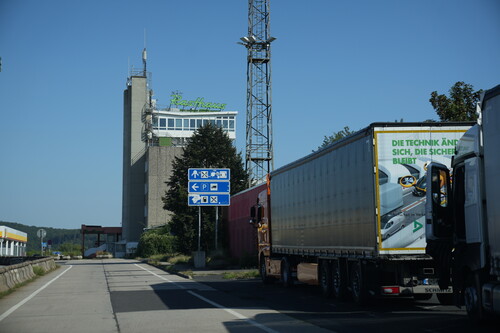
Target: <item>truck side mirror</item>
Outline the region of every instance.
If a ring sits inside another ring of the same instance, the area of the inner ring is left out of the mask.
[[[252,206],[250,209],[250,216],[251,218],[249,222],[252,224],[254,224],[256,221],[256,211],[255,206]]]
[[[428,239],[433,240],[452,237],[452,230],[451,211],[449,206],[451,191],[449,171],[447,167],[438,163],[432,163],[428,166],[427,173],[426,209],[426,233]]]
[[[250,223],[258,226],[262,221],[263,213],[263,207],[260,205],[255,205],[257,206],[252,206],[250,209],[250,217],[251,215]]]

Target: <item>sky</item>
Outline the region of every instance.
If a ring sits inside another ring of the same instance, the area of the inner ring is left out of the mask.
[[[53,228],[78,228],[83,224],[121,226],[123,135],[123,93],[130,67],[142,68],[141,52],[146,44],[154,94],[160,105],[169,105],[171,91],[181,91],[189,101],[201,96],[207,101],[227,103],[226,110],[238,111],[236,148],[245,156],[246,86],[246,49],[236,42],[248,33],[248,0],[157,0],[132,1],[0,0],[0,55],[2,62],[0,77],[0,220]],[[429,101],[432,90],[444,95],[455,82],[464,81],[477,89],[488,89],[500,83],[500,0],[425,0],[415,1],[393,0],[270,0],[271,35],[277,38],[272,44],[272,102],[274,157],[275,169],[308,154],[322,144],[323,138],[348,126],[353,130],[363,129],[373,122],[391,122],[402,119],[411,122],[438,119]]]

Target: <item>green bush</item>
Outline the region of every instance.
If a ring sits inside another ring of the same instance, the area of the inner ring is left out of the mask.
[[[33,270],[34,274],[38,276],[42,276],[45,275],[45,271],[42,267],[38,266],[33,266]]]
[[[144,258],[149,257],[160,254],[169,254],[173,253],[173,249],[174,237],[166,234],[160,234],[154,231],[149,231],[142,234],[140,238],[137,250],[137,255]]]
[[[63,254],[64,255],[75,256],[82,255],[81,246],[81,245],[68,242],[66,242],[58,246],[57,250]]]

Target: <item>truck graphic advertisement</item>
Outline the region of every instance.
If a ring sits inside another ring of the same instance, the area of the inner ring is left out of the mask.
[[[450,167],[451,159],[455,152],[455,146],[466,130],[463,126],[458,127],[446,126],[448,127],[410,128],[374,128],[376,175],[378,219],[379,247],[380,253],[425,253],[426,242],[425,231],[425,208],[426,176],[427,165],[431,162],[438,162]]]

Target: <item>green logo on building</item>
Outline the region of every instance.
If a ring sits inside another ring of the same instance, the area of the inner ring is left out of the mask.
[[[183,100],[181,95],[177,94],[173,94],[171,101],[172,105],[177,106],[181,106],[185,108],[193,108],[189,111],[200,111],[198,112],[206,111],[210,109],[215,109],[221,111],[225,109],[226,105],[227,104],[210,102],[205,102],[204,99],[199,97],[195,100]]]

